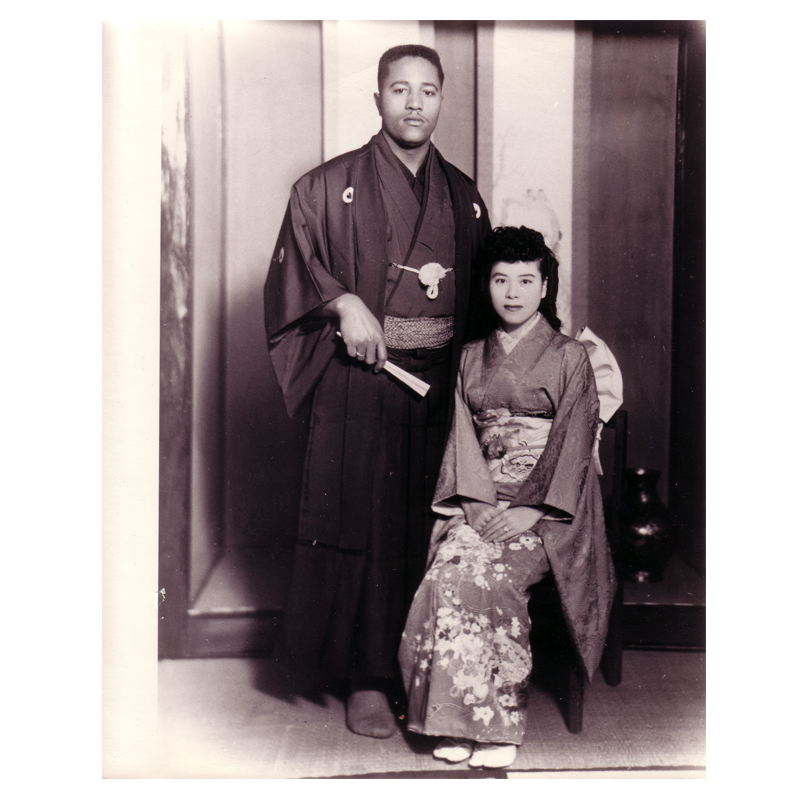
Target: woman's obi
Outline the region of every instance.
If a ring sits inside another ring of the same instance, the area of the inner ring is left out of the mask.
[[[548,412],[517,411],[501,408],[478,411],[473,417],[481,450],[486,460],[492,480],[497,490],[497,500],[509,503],[529,476],[545,449],[553,421]]]
[[[517,494],[544,452],[553,421],[550,411],[514,411],[504,408],[482,410],[473,415],[476,435],[496,493],[499,508],[506,508]],[[457,517],[463,514],[461,505],[454,499],[433,503],[432,510],[444,517]]]

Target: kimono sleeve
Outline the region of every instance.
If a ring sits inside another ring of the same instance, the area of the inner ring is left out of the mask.
[[[490,476],[490,472],[479,445],[471,412],[463,392],[462,376],[467,354],[464,353],[455,392],[455,403],[452,426],[449,435],[439,475],[432,508],[435,513],[447,515],[456,513],[462,499],[471,499],[496,505],[496,489]]]
[[[564,355],[561,379],[562,392],[546,447],[534,469],[511,505],[548,505],[561,512],[560,518],[572,519],[576,516],[588,475],[598,423],[599,406],[593,372],[584,348],[576,343],[573,348],[569,347]]]
[[[270,358],[290,416],[294,416],[319,380],[336,350],[335,327],[332,322],[310,316],[312,312],[348,291],[331,273],[329,265],[325,193],[324,188],[313,179],[296,185],[293,189],[274,251],[264,289],[265,324]]]

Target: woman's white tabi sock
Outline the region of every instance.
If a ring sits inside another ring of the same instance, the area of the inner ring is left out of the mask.
[[[517,745],[506,745],[491,743],[475,743],[474,750],[469,766],[474,767],[497,768],[502,768],[510,766],[515,760],[517,753]]]
[[[442,739],[434,749],[433,754],[435,758],[442,759],[454,763],[459,763],[471,757],[473,750],[473,742],[467,740],[450,737],[447,737]]]

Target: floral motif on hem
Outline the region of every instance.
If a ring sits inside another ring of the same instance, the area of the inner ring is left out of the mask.
[[[543,551],[533,554],[541,540],[530,532],[509,543],[486,543],[471,527],[464,523],[452,529],[442,543],[414,601],[401,648],[412,667],[409,683],[410,711],[424,705],[425,719],[412,719],[410,729],[432,732],[436,735],[461,735],[480,741],[520,743],[526,723],[526,688],[532,665],[525,588],[532,582],[529,577]]]

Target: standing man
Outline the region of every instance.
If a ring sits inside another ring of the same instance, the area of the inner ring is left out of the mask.
[[[441,461],[454,384],[467,323],[472,263],[491,227],[484,204],[472,180],[443,159],[430,140],[441,111],[444,74],[437,52],[422,45],[402,45],[389,50],[379,59],[376,101],[382,128],[365,146],[329,161],[301,178],[293,187],[265,285],[266,326],[271,359],[289,414],[295,415],[313,393],[295,563],[276,652],[280,659],[299,667],[321,671],[348,681],[347,724],[354,733],[385,739],[396,730],[387,697],[398,681],[397,650],[411,600],[423,574],[432,520],[429,509]],[[388,359],[431,386],[424,398],[381,370]]]

